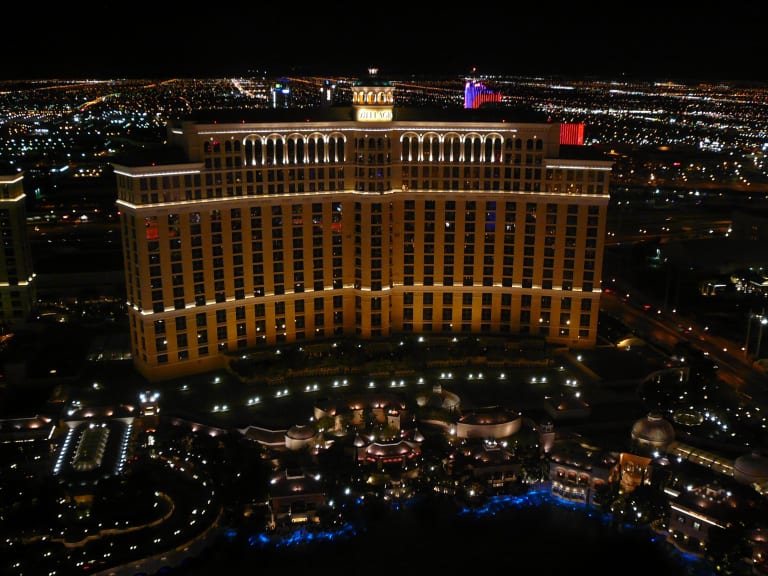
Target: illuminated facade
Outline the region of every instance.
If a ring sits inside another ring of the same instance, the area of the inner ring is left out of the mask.
[[[11,327],[18,322],[26,319],[33,309],[35,297],[34,275],[29,241],[26,225],[26,197],[23,190],[23,172],[0,172],[0,233],[2,237],[3,250],[0,254],[0,311],[2,324],[6,327]]]
[[[394,88],[388,83],[374,79],[354,85],[352,106],[270,111],[274,116],[264,121],[180,120],[168,124],[169,141],[180,157],[172,160],[115,163],[123,235],[127,296],[135,367],[152,381],[221,368],[229,356],[264,346],[345,336],[374,339],[402,333],[502,335],[535,334],[566,346],[587,347],[595,344],[611,162],[589,155],[587,148],[560,146],[560,124],[542,121],[513,122],[509,110],[456,110],[448,120],[444,110],[412,109],[394,107]]]
[[[481,82],[477,81],[467,80],[465,84],[464,99],[464,108],[479,108],[481,105],[491,103],[497,104],[501,102],[501,93],[489,89]]]

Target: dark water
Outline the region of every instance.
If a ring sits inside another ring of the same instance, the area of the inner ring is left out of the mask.
[[[524,497],[504,501],[483,510],[467,512],[442,503],[418,501],[396,510],[380,507],[361,510],[355,533],[335,537],[314,535],[315,540],[296,544],[264,544],[257,535],[231,532],[229,537],[178,572],[191,576],[214,574],[254,574],[263,569],[277,569],[286,574],[297,574],[301,571],[323,574],[345,574],[358,573],[372,576],[398,574],[471,574],[479,569],[540,575],[557,574],[641,574],[710,576],[714,573],[708,565],[679,553],[648,529],[617,526],[607,518],[581,507],[558,504],[549,497],[535,498]]]

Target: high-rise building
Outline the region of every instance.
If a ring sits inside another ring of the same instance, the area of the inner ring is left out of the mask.
[[[532,336],[565,346],[586,347],[595,345],[611,162],[582,146],[561,146],[559,124],[536,118],[519,119],[511,109],[439,109],[395,107],[393,84],[373,77],[352,85],[352,106],[310,109],[264,110],[264,118],[228,121],[221,113],[169,122],[169,156],[115,163],[123,236],[127,294],[134,363],[150,381],[221,368],[232,357],[260,347],[346,336],[375,339],[403,333]]]
[[[3,328],[11,328],[28,317],[33,309],[36,297],[33,267],[29,239],[26,224],[26,196],[23,189],[24,173],[0,167],[0,233],[3,249],[0,253],[0,322]]]

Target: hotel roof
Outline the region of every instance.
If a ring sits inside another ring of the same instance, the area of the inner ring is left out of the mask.
[[[181,129],[183,124],[264,124],[305,122],[309,123],[354,122],[354,107],[349,104],[327,107],[291,108],[240,110],[199,110],[189,115],[170,121],[169,126]],[[471,124],[482,123],[516,123],[545,124],[552,123],[546,114],[527,109],[495,105],[488,105],[476,109],[402,106],[393,106],[393,122],[433,122],[459,125],[463,123]],[[178,164],[189,161],[181,148],[170,144],[143,147],[118,154],[114,159],[114,164],[131,167]],[[582,160],[610,160],[606,150],[583,145],[561,145],[559,157],[563,159]],[[375,123],[376,128],[385,128],[391,123]],[[361,124],[365,128],[371,125]]]
[[[175,121],[190,121],[198,123],[269,123],[292,122],[354,122],[354,107],[348,104],[324,107],[288,108],[270,108],[243,110],[199,110]],[[393,122],[403,121],[442,122],[466,123],[475,122],[543,123],[550,121],[546,114],[528,109],[505,106],[489,105],[474,109],[467,109],[459,107],[417,106],[395,106],[393,108]]]

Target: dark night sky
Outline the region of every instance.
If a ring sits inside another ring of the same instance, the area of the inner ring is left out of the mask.
[[[396,0],[375,3],[338,1],[311,4],[310,8],[295,0],[180,3],[176,0],[137,0],[125,3],[86,0],[79,2],[57,2],[48,8],[32,2],[11,5],[14,19],[5,19],[6,36],[0,67],[0,80],[28,78],[191,77],[243,75],[256,68],[272,74],[363,74],[368,66],[378,66],[382,74],[467,73],[474,66],[479,73],[629,77],[663,80],[705,79],[768,81],[763,35],[768,19],[761,2],[729,2],[701,3],[695,8],[676,7],[674,2],[614,3],[597,8],[582,2],[571,2],[564,7],[540,2],[518,3],[501,1],[434,3]]]

